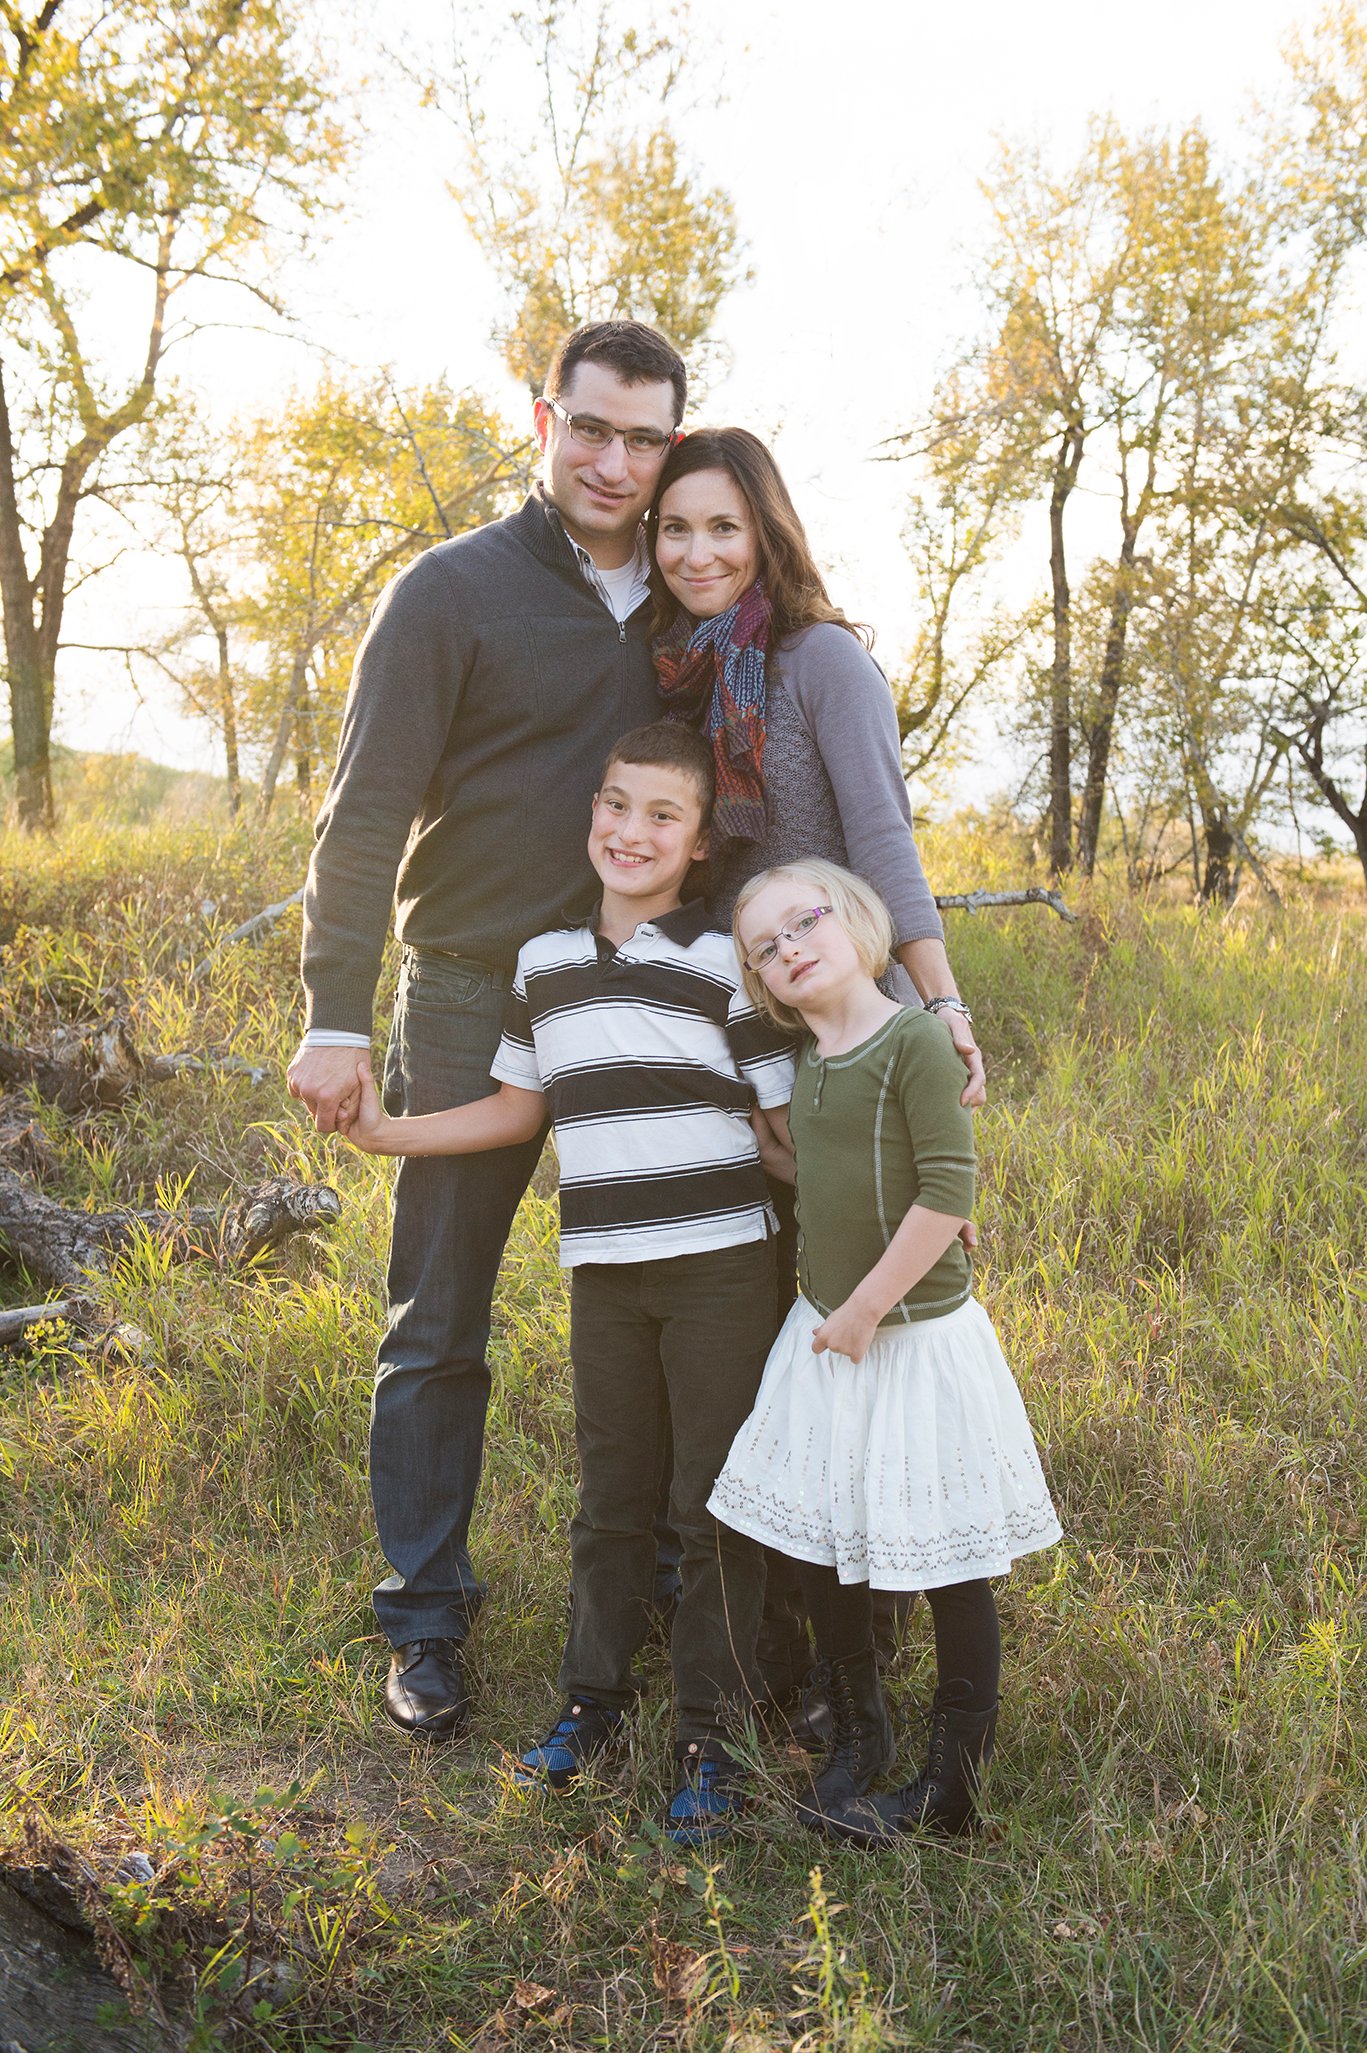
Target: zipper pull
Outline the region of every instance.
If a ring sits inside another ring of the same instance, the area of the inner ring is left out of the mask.
[[[626,621],[618,621],[618,626],[619,644],[625,644],[627,638]]]

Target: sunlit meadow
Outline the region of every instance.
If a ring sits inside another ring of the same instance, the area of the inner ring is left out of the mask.
[[[370,1365],[380,1315],[388,1169],[318,1139],[278,1080],[296,1033],[297,911],[259,945],[227,948],[191,983],[215,938],[298,881],[302,836],[159,824],[73,828],[46,850],[0,840],[0,1039],[23,1040],[125,1007],[146,1051],[209,1050],[271,1061],[273,1077],[187,1076],[83,1122],[33,1105],[58,1165],[48,1189],[71,1204],[200,1200],[279,1169],[336,1185],[345,1207],[332,1234],[244,1275],[167,1263],[149,1241],[101,1289],[110,1314],[141,1329],[139,1349],[84,1350],[62,1332],[0,1355],[0,1482],[9,1541],[0,1606],[4,1836],[42,1835],[87,1855],[133,1973],[190,2021],[191,2044],[307,2048],[877,2049],[1350,2049],[1367,2040],[1363,1371],[1367,1325],[1367,906],[1351,878],[1287,878],[1284,912],[1250,901],[1221,916],[1098,887],[1069,926],[1042,908],[951,917],[951,953],[991,1058],[992,1108],[980,1119],[982,1290],[1022,1382],[1068,1537],[1001,1587],[1007,1672],[986,1834],[966,1846],[915,1843],[884,1859],[825,1847],[795,1825],[786,1796],[800,1763],[757,1739],[754,1819],[706,1860],[667,1848],[655,1826],[670,1779],[662,1652],[654,1646],[630,1758],[595,1787],[549,1804],[511,1790],[502,1762],[552,1711],[574,1481],[564,1287],[555,1260],[554,1161],[546,1159],[510,1244],[495,1318],[495,1389],[475,1548],[492,1590],[474,1645],[479,1710],[468,1741],[415,1754],[375,1716],[383,1653],[366,1602],[377,1568],[363,1471]],[[941,890],[1026,881],[1027,846],[964,822],[926,838],[927,865]],[[905,1759],[916,1757],[931,1678],[925,1610],[915,1612],[894,1685]],[[112,1879],[129,1848],[151,1853],[153,1880]],[[4,1302],[32,1302],[36,1284],[0,1270]]]

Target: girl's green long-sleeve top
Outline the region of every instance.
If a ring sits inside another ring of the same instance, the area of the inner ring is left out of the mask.
[[[797,1162],[797,1214],[800,1233],[799,1282],[803,1294],[818,1311],[827,1315],[845,1301],[881,1258],[912,1204],[966,1220],[972,1213],[976,1182],[972,1114],[958,1102],[965,1082],[962,1063],[941,1021],[922,1011],[902,1009],[868,1040],[841,1056],[822,1059],[809,1039],[800,1054],[790,1117]],[[965,1303],[972,1291],[972,1262],[958,1239],[886,1315],[881,1326],[898,1326],[945,1315]]]

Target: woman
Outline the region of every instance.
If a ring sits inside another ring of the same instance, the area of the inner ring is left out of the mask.
[[[856,629],[832,603],[774,459],[759,439],[741,428],[690,432],[667,456],[647,525],[655,591],[655,655],[664,709],[701,726],[713,741],[718,779],[708,891],[719,923],[729,922],[736,895],[750,877],[794,859],[819,857],[852,869],[872,885],[893,913],[898,964],[888,983],[889,994],[913,1003],[912,990],[943,1019],[969,1072],[962,1103],[973,1107],[985,1101],[982,1058],[948,963],[941,921],[917,854],[889,685]]]
[[[655,602],[654,651],[664,710],[700,726],[713,742],[717,781],[708,894],[719,925],[729,923],[741,887],[761,871],[815,856],[853,870],[874,887],[893,915],[896,964],[882,982],[891,997],[932,1007],[944,1021],[968,1072],[961,1103],[973,1107],[985,1102],[983,1062],[948,963],[941,922],[917,853],[890,688],[855,626],[832,604],[775,460],[759,439],[741,428],[692,431],[668,453],[647,524]],[[796,1571],[770,1552],[760,1664],[770,1696],[791,1715],[795,1735],[812,1745],[826,1737],[818,1692],[808,1692],[806,1710],[793,1717],[810,1660]],[[781,1224],[779,1323],[792,1301],[796,1253],[791,1191],[778,1184],[771,1187]],[[877,1606],[879,1644],[885,1653],[895,1636],[894,1604]]]

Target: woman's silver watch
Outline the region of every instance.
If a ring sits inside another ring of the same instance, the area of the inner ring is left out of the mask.
[[[957,996],[939,996],[925,1002],[924,1009],[931,1013],[938,1013],[944,1010],[953,1010],[962,1015],[972,1025],[973,1016],[967,1004]]]

